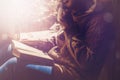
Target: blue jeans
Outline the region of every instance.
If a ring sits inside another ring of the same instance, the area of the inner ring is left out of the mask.
[[[13,57],[12,52],[12,46],[9,42],[9,44],[7,43],[3,43],[3,45],[0,45],[0,66],[3,64],[9,59]]]
[[[0,66],[0,74],[5,71],[9,68],[9,66],[16,65],[18,62],[16,57],[12,57],[12,52],[11,51],[12,51],[12,47],[11,44],[8,44],[8,43],[4,43],[4,46],[0,45],[0,64],[3,64]],[[43,66],[43,65],[28,64],[25,66],[26,68],[30,68],[30,69],[38,70],[38,71],[44,72],[44,73],[51,74],[52,73],[52,66]],[[6,61],[6,60],[8,60]],[[12,57],[12,58],[11,57]]]
[[[40,71],[47,74],[52,74],[52,66],[46,66],[33,64],[28,64],[24,67],[35,70]],[[18,64],[16,63],[18,62],[16,57],[12,57],[14,58],[11,58],[4,63],[4,64],[0,66],[0,74],[2,74],[5,70],[6,72],[8,68],[9,70],[9,66],[14,65]]]
[[[15,58],[12,58],[8,60],[2,65],[0,67],[0,74],[4,72],[5,70],[6,72],[10,65],[13,65],[17,63],[17,58],[13,57]]]
[[[5,46],[0,46],[0,80],[5,80],[4,77],[8,77],[8,75],[6,75],[6,73],[9,74],[12,74],[13,77],[15,72],[16,75],[16,71],[17,69],[21,70],[24,74],[24,70],[23,72],[22,70],[26,69],[28,72],[28,74],[31,70],[35,72],[32,74],[36,73],[39,77],[39,75],[43,75],[36,72],[38,72],[49,75],[53,74],[52,73],[52,66],[49,66],[37,65],[33,63],[31,64],[26,64],[24,67],[20,68],[17,66],[15,65],[19,64],[19,62],[17,58],[12,56],[11,49],[12,51],[12,46],[8,44],[3,45]],[[14,69],[15,67],[15,71],[11,73],[9,71],[10,69],[10,71]],[[14,79],[9,79],[9,78],[7,79],[12,80]]]

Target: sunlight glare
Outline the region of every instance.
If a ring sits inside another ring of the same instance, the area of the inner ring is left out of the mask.
[[[38,17],[41,19],[44,15],[44,12],[48,11],[47,7],[45,7],[46,2],[44,1],[46,0],[0,0],[0,13],[1,11],[0,16],[0,21],[2,26],[7,27],[4,29],[12,29],[16,27],[19,27],[24,26],[25,28],[25,24],[27,24],[31,21],[39,18]]]

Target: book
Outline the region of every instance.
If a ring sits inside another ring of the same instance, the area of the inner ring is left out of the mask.
[[[12,51],[14,56],[15,56],[21,59],[26,60],[30,62],[38,63],[42,65],[52,65],[53,63],[53,58],[52,58],[47,54],[46,54],[42,51],[40,50],[27,45],[15,40],[12,40],[12,44],[13,50]]]

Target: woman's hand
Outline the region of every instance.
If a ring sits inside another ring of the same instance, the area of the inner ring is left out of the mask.
[[[53,47],[53,48],[49,50],[48,55],[49,55],[53,58],[58,58],[59,56],[58,55],[58,51],[57,53],[58,46],[57,46]]]

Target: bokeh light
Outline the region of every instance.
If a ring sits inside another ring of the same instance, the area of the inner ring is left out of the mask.
[[[50,10],[48,9],[50,9],[49,5],[51,4],[49,2],[52,0],[0,0],[0,30],[8,32],[14,32],[18,30],[20,29],[18,28],[22,28],[25,29],[23,28],[28,27],[34,23],[41,21],[42,19],[48,15]]]

